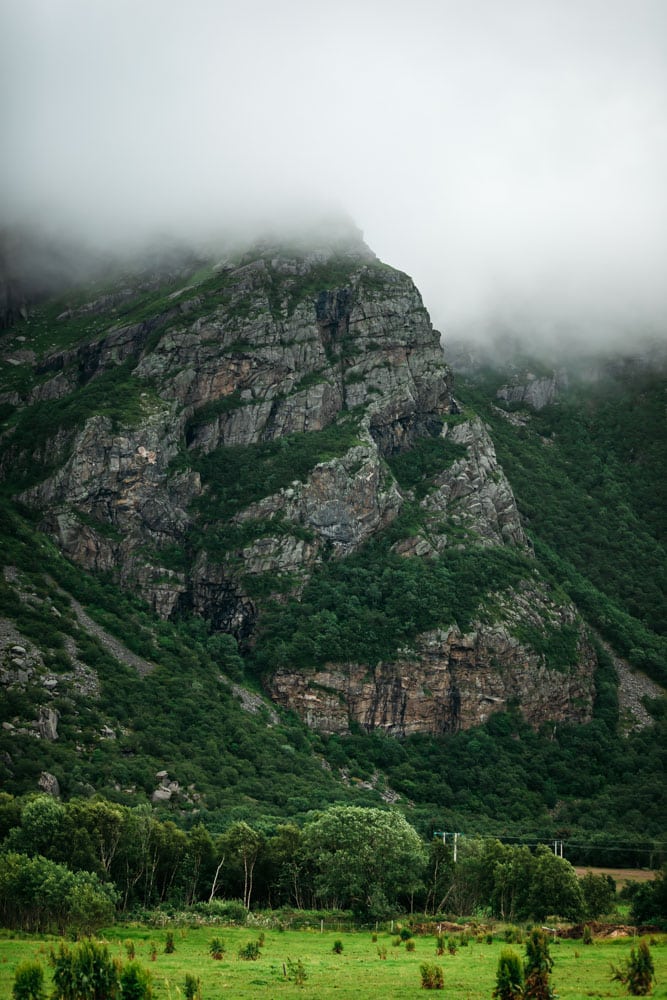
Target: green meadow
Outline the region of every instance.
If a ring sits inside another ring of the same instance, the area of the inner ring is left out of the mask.
[[[184,986],[186,974],[200,979],[202,1000],[221,1000],[225,998],[300,998],[308,1000],[383,998],[387,1000],[422,996],[420,965],[425,962],[440,964],[444,974],[444,989],[437,994],[452,1000],[478,1000],[491,997],[500,950],[508,946],[500,933],[489,944],[485,935],[473,937],[453,954],[436,955],[436,936],[415,934],[413,951],[396,933],[380,932],[374,942],[371,931],[301,930],[284,930],[211,926],[191,928],[172,928],[175,951],[165,954],[167,929],[125,925],[112,927],[98,937],[108,943],[111,954],[127,962],[129,942],[133,943],[137,960],[151,971],[154,1000],[176,1000],[185,996]],[[582,1000],[628,996],[624,986],[611,980],[611,965],[618,966],[628,957],[634,940],[623,937],[614,939],[598,939],[586,946],[579,940],[556,940],[550,946],[554,964],[551,983],[560,1000]],[[27,958],[44,964],[48,992],[51,983],[48,956],[51,947],[57,947],[58,937],[3,933],[0,937],[0,998],[10,998],[16,965]],[[667,999],[667,934],[649,938],[657,980],[652,996]],[[238,951],[251,942],[258,942],[264,934],[260,957],[253,961],[241,959]],[[210,956],[210,942],[218,937],[224,945],[223,958],[216,960]],[[300,960],[307,977],[300,986],[294,980],[294,970]],[[524,945],[508,945],[524,958]],[[340,954],[333,950],[337,940],[343,945]]]

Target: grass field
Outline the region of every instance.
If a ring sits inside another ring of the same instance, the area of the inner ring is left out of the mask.
[[[137,960],[151,969],[155,1000],[176,1000],[182,996],[186,972],[201,979],[202,1000],[223,1000],[227,998],[300,998],[308,1000],[422,997],[420,963],[435,962],[444,969],[444,990],[437,994],[452,1000],[479,1000],[491,997],[500,949],[507,946],[499,936],[491,942],[472,940],[453,955],[436,956],[434,936],[415,936],[415,949],[411,952],[391,934],[380,933],[375,943],[370,932],[265,930],[265,942],[258,961],[243,961],[237,956],[240,947],[259,938],[260,929],[204,927],[174,930],[175,953],[164,954],[166,931],[141,927],[113,927],[99,937],[108,941],[112,954],[127,960],[125,941],[133,941]],[[610,980],[610,964],[618,965],[629,955],[632,939],[599,940],[586,947],[579,941],[562,940],[551,947],[555,964],[551,982],[561,1000],[627,997],[622,985]],[[44,963],[50,987],[47,960],[49,949],[58,939],[33,936],[14,936],[5,931],[0,938],[0,998],[9,1000],[15,967],[21,959],[37,959]],[[658,982],[652,996],[667,999],[667,935],[653,937],[651,947]],[[301,959],[308,977],[300,987],[285,977],[283,966]],[[211,959],[208,946],[213,937],[222,938],[226,951],[222,960]],[[333,953],[334,941],[342,941],[343,953]],[[150,961],[151,943],[157,945],[157,959]],[[385,948],[387,957],[383,960],[377,950]],[[523,945],[511,946],[523,956]]]

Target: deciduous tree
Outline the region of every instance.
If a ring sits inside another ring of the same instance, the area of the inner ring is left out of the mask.
[[[426,861],[426,852],[420,837],[401,814],[378,809],[347,806],[335,806],[321,814],[304,827],[304,852],[315,870],[315,888],[320,897],[335,905],[348,906],[367,915],[384,916],[388,905],[395,906],[398,898],[416,891],[422,884]]]

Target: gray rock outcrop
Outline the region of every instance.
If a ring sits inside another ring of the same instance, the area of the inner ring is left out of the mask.
[[[522,403],[538,411],[553,403],[568,384],[568,378],[567,373],[563,368],[549,376],[539,377],[531,373],[527,373],[523,376],[515,376],[512,382],[498,389],[496,395],[498,399],[511,403]]]

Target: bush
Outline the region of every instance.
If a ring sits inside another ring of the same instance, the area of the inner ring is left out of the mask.
[[[152,1000],[153,994],[152,990],[150,973],[135,961],[130,961],[122,970],[120,974],[121,995],[123,1000]]]
[[[185,1000],[202,1000],[201,987],[200,979],[190,974],[186,974],[183,991]]]
[[[630,953],[630,957],[626,960],[621,968],[612,968],[612,980],[619,981],[626,985],[630,994],[637,996],[644,996],[650,994],[655,976],[654,964],[647,941],[640,941],[637,951],[632,947]]]
[[[218,937],[212,939],[209,945],[209,951],[213,959],[220,960],[222,959],[224,952],[224,942]]]
[[[523,996],[523,970],[520,956],[511,949],[502,949],[500,956],[496,976],[496,984],[492,996],[496,1000],[520,1000]]]
[[[421,985],[422,989],[444,989],[444,976],[442,967],[432,963],[424,963],[420,965]]]
[[[260,946],[258,941],[250,941],[239,949],[238,953],[238,957],[243,960],[254,961],[260,958]]]
[[[343,950],[343,942],[339,939],[335,939],[333,946],[333,952],[337,954],[341,954]]]
[[[86,940],[73,950],[61,943],[57,952],[51,950],[49,961],[53,969],[54,991],[52,995],[53,1000],[98,1000],[102,997],[114,998],[117,994],[119,983],[119,966],[110,956],[107,946],[93,940]]]
[[[132,961],[135,959],[135,943],[131,939],[127,939],[124,943],[125,948],[128,959]]]
[[[414,952],[415,950],[415,941],[412,939],[410,939],[406,941],[406,951],[409,952]]]
[[[173,932],[168,931],[166,935],[165,948],[165,954],[171,954],[175,952],[175,948],[174,937]]]
[[[588,925],[584,925],[582,933],[582,943],[585,945],[589,945],[593,943],[593,938],[590,926]]]
[[[15,977],[12,989],[12,1000],[43,1000],[44,994],[43,984],[44,980],[44,974],[41,964],[35,961],[27,960],[18,964],[15,971]]]
[[[199,903],[193,908],[197,912],[207,916],[222,918],[226,923],[241,924],[246,924],[249,913],[241,900],[213,900],[207,903]]]

